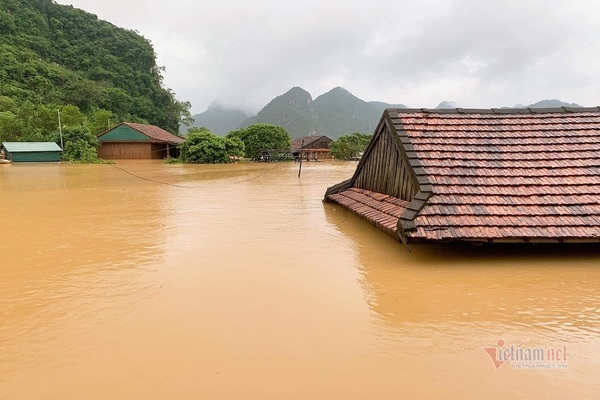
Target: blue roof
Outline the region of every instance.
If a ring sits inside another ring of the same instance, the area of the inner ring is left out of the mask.
[[[3,142],[2,146],[10,153],[27,152],[62,152],[62,150],[56,143],[52,142]]]

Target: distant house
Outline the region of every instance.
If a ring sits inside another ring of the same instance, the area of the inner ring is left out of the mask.
[[[324,200],[340,204],[406,243],[416,241],[539,242],[600,242],[600,108],[567,108],[556,109],[429,110],[425,109],[387,109],[352,178],[328,189]]]
[[[302,152],[302,158],[308,160],[315,160],[330,159],[332,158],[330,153],[333,140],[323,135],[319,136],[307,136],[298,138],[292,141],[290,148],[291,147],[292,154],[297,160]]]
[[[100,158],[109,159],[161,159],[169,157],[177,157],[179,154],[177,146],[185,140],[167,131],[158,127],[151,125],[124,122],[98,136],[100,146],[98,150],[98,154]]]
[[[11,160],[15,163],[22,162],[61,162],[62,150],[55,142],[4,142],[2,145],[4,155],[7,160]]]

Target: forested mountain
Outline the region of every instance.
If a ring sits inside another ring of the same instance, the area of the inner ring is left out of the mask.
[[[161,67],[156,66],[156,56],[150,42],[136,32],[120,28],[99,19],[94,15],[72,7],[57,4],[50,0],[0,0],[0,140],[6,140],[7,135],[13,136],[10,140],[39,139],[55,128],[56,110],[66,105],[74,105],[91,120],[94,113],[102,109],[107,111],[102,115],[111,115],[114,121],[125,120],[155,124],[173,132],[178,132],[180,120],[189,115],[189,103],[177,101],[173,92],[162,85]]]
[[[388,108],[408,108],[403,104],[392,104],[376,101],[366,102],[358,98],[344,88],[339,87],[335,88],[313,100],[310,93],[299,87],[294,87],[287,92],[273,99],[255,116],[248,118],[239,125],[239,119],[243,114],[240,110],[223,109],[212,104],[204,113],[195,116],[196,120],[193,126],[204,126],[216,133],[222,135],[239,127],[246,127],[255,123],[267,123],[282,126],[295,138],[312,134],[326,135],[333,139],[345,134],[356,132],[367,133],[372,133],[379,122],[383,111]],[[528,106],[533,108],[570,106],[575,107],[580,105],[573,103],[566,103],[559,100],[544,100]],[[435,108],[442,109],[448,109],[457,107],[456,103],[449,101],[443,101]],[[524,108],[524,105],[516,105],[512,108]]]
[[[246,127],[252,124],[259,123],[265,123],[277,125],[284,128],[294,137],[303,136],[318,132],[318,117],[313,107],[313,102],[311,94],[305,90],[299,87],[294,87],[282,95],[275,98],[266,105],[257,115],[246,120],[240,127]]]
[[[267,123],[282,126],[295,138],[312,134],[326,135],[333,139],[345,134],[355,132],[372,133],[380,119],[382,111],[386,108],[402,108],[406,106],[399,104],[394,105],[381,102],[366,102],[358,98],[343,88],[337,87],[313,100],[311,95],[305,90],[297,86],[282,95],[277,97],[267,104],[255,117],[251,117],[243,123],[242,127],[257,123]]]
[[[342,135],[354,132],[371,133],[378,123],[381,117],[381,113],[379,109],[372,105],[358,98],[345,89],[337,87],[330,91],[316,98],[314,102],[314,107],[318,115],[319,127],[319,133],[324,134],[332,138],[336,138]]]

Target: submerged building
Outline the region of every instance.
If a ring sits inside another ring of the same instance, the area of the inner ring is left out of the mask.
[[[566,108],[556,109],[464,109],[442,110],[416,109],[390,109],[386,110],[352,178],[329,188],[324,200],[342,205],[405,243],[423,241],[526,242],[600,242],[600,108]]]
[[[4,142],[2,145],[2,150],[6,159],[16,163],[21,162],[61,162],[62,150],[55,142]]]
[[[179,153],[177,146],[185,140],[163,129],[153,125],[123,122],[111,129],[104,132],[98,136],[100,146],[98,150],[98,154],[100,158],[109,159],[161,159],[169,157],[178,157]]]
[[[297,159],[301,158],[308,160],[306,161],[315,160],[331,159],[331,148],[333,140],[326,136],[322,135],[318,136],[306,136],[298,138],[292,141],[290,146],[292,155]]]

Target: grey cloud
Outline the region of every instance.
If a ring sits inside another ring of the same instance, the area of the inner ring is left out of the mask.
[[[118,25],[137,30],[154,43],[161,64],[166,66],[165,82],[183,99],[192,101],[195,112],[203,111],[213,100],[255,111],[272,98],[295,86],[302,86],[316,96],[336,86],[343,86],[361,98],[433,107],[443,100],[453,100],[462,106],[488,107],[532,102],[549,96],[590,105],[600,103],[594,88],[600,84],[596,73],[600,57],[600,45],[590,38],[600,25],[596,3],[589,1],[481,1],[472,0],[407,2],[336,0],[325,2],[310,0],[292,3],[266,0],[245,3],[229,0],[196,2],[183,0],[134,2],[107,0],[101,3],[85,0],[67,1]]]

